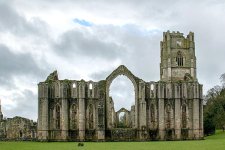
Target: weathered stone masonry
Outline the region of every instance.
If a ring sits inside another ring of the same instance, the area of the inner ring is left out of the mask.
[[[196,75],[196,62],[194,42],[194,33],[190,32],[186,38],[182,33],[176,32],[168,32],[163,33],[163,41],[161,41],[160,81],[156,82],[146,82],[132,74],[125,66],[121,65],[115,70],[104,80],[98,82],[79,80],[59,80],[58,75],[56,71],[49,75],[45,82],[38,83],[38,139],[42,141],[48,140],[51,141],[108,141],[133,140],[137,141],[142,140],[171,140],[194,139],[203,139],[203,114],[202,91],[202,85],[198,83]],[[115,111],[113,101],[109,94],[109,87],[113,80],[120,75],[124,75],[130,79],[134,86],[135,92],[135,104],[130,111],[122,109],[119,111],[124,111],[128,114],[132,114],[129,120],[131,124],[131,128],[116,128],[116,116],[119,115]]]
[[[32,120],[29,120],[29,119],[17,116],[16,116],[12,118],[3,118],[3,114],[1,108],[1,99],[0,101],[0,141],[9,140],[36,140],[37,127],[37,123]]]

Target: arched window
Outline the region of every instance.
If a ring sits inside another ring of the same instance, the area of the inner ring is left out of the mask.
[[[171,128],[171,106],[172,105],[168,104],[166,106],[166,124],[167,128]]]
[[[187,128],[187,118],[186,105],[183,105],[182,108],[182,128]]]
[[[76,88],[76,84],[74,82],[72,85],[72,88]]]
[[[92,119],[94,118],[93,115],[93,105],[90,104],[89,107],[89,117],[88,115],[89,121],[89,129],[93,129],[94,120]]]
[[[76,129],[77,127],[78,122],[77,117],[77,108],[76,104],[73,104],[71,107],[71,114],[70,119],[71,117],[71,121],[70,125],[71,129]]]
[[[104,123],[104,116],[103,105],[104,107],[103,102],[99,102],[98,107],[98,125],[101,129],[103,127]],[[101,94],[101,93],[99,94],[105,96],[104,95],[103,93]]]
[[[177,52],[176,60],[177,66],[183,66],[184,64],[184,59],[180,51]]]
[[[155,108],[153,104],[152,103],[150,108],[151,114],[151,122],[154,123],[155,121]]]
[[[56,121],[56,129],[60,129],[60,106],[57,104],[55,108],[55,114],[56,116],[55,115]]]
[[[77,83],[75,81],[73,84],[72,82],[71,93],[72,98],[75,98],[77,95]]]
[[[151,84],[150,88],[152,92],[154,89],[154,84]]]
[[[89,89],[92,90],[93,86],[91,82],[89,85]]]
[[[92,93],[93,89],[92,91],[93,87],[93,84],[91,82],[89,85],[89,96],[92,97]]]

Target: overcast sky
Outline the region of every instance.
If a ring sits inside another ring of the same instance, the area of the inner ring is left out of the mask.
[[[195,38],[197,62],[197,73],[199,82],[204,85],[204,93],[215,85],[220,85],[220,75],[225,72],[225,1],[221,0],[176,0],[85,0],[0,0],[0,99],[2,99],[2,107],[3,113],[6,117],[21,116],[37,120],[37,85],[39,81],[44,81],[49,74],[57,69],[60,79],[91,80],[97,81],[105,78],[115,69],[120,65],[123,64],[137,76],[146,81],[159,81],[160,48],[160,42],[163,32],[168,30],[182,32],[185,36],[192,30],[195,34]],[[132,84],[126,77],[120,77],[113,81],[110,92],[116,104],[116,109],[123,107],[129,108],[134,103],[133,96],[134,96]]]

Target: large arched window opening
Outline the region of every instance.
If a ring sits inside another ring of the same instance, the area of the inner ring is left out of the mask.
[[[120,118],[115,118],[119,116],[114,115],[122,108],[126,108],[124,109],[128,110],[130,115],[128,116],[131,123],[129,127],[132,127],[135,121],[135,117],[130,114],[135,114],[135,110],[130,108],[134,108],[135,102],[135,91],[134,86],[130,79],[129,80],[126,76],[120,75],[118,77],[113,80],[109,88],[109,96],[111,97],[111,101],[110,104],[112,109],[111,110],[112,116],[117,116],[113,118],[112,119],[113,125],[111,126],[116,127],[118,127]],[[131,112],[134,111],[133,113]]]

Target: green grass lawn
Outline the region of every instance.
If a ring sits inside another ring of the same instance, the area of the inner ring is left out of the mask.
[[[225,132],[219,131],[217,131],[216,135],[206,137],[205,140],[193,141],[172,141],[140,142],[86,142],[84,143],[84,147],[77,147],[77,142],[0,142],[0,150],[225,150]]]

